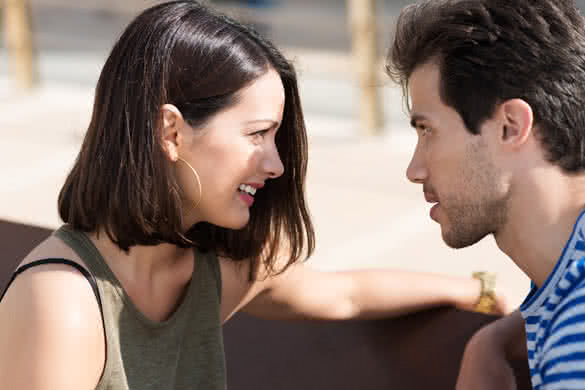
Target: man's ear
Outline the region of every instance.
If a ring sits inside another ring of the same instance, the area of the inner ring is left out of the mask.
[[[184,123],[183,116],[176,106],[169,104],[164,104],[161,108],[162,121],[161,136],[162,147],[170,161],[177,161],[179,154],[179,149],[183,141],[181,128],[182,130]]]
[[[533,130],[534,121],[532,108],[528,103],[521,99],[511,99],[502,103],[497,109],[498,122],[500,127],[499,132],[499,139],[502,144],[516,148],[524,145],[531,135]]]

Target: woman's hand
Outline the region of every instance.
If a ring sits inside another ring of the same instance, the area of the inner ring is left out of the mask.
[[[455,304],[456,307],[463,310],[480,312],[486,314],[500,315],[503,316],[512,313],[519,305],[523,297],[519,295],[517,289],[513,290],[504,286],[496,284],[495,275],[483,273],[475,273],[472,282],[475,286],[460,298]]]

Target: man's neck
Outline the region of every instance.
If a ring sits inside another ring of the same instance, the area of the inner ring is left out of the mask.
[[[537,286],[542,286],[552,272],[562,253],[565,246],[573,231],[575,223],[585,207],[585,187],[583,178],[550,176],[549,178],[544,177],[529,183],[523,183],[522,190],[515,191],[514,197],[510,200],[508,222],[504,228],[494,236],[500,249],[510,257]]]

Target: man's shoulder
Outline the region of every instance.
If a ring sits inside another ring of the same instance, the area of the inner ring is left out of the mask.
[[[578,272],[585,264],[585,259],[573,262],[566,272],[563,280],[559,285],[559,289],[566,288],[566,293],[555,308],[543,317],[545,323],[544,336],[541,340],[542,358],[539,368],[543,386],[552,386],[556,388],[585,388],[585,272]]]
[[[564,326],[582,324],[584,333],[585,333],[585,257],[573,262],[566,270],[555,291],[556,299],[551,299],[548,304],[552,304],[554,300],[558,300],[558,303],[551,305],[552,315],[549,322],[549,330],[552,333]]]
[[[568,297],[572,294],[576,292],[581,291],[585,288],[585,256],[582,256],[571,262],[571,263],[564,272],[562,277],[558,284],[558,288],[566,292],[564,295]]]

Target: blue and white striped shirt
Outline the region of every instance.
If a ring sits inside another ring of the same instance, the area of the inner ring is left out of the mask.
[[[585,389],[585,219],[584,212],[579,217],[570,238],[566,244],[562,254],[554,269],[542,287],[538,289],[534,286],[526,299],[520,308],[526,326],[528,356],[533,390],[572,389]]]

